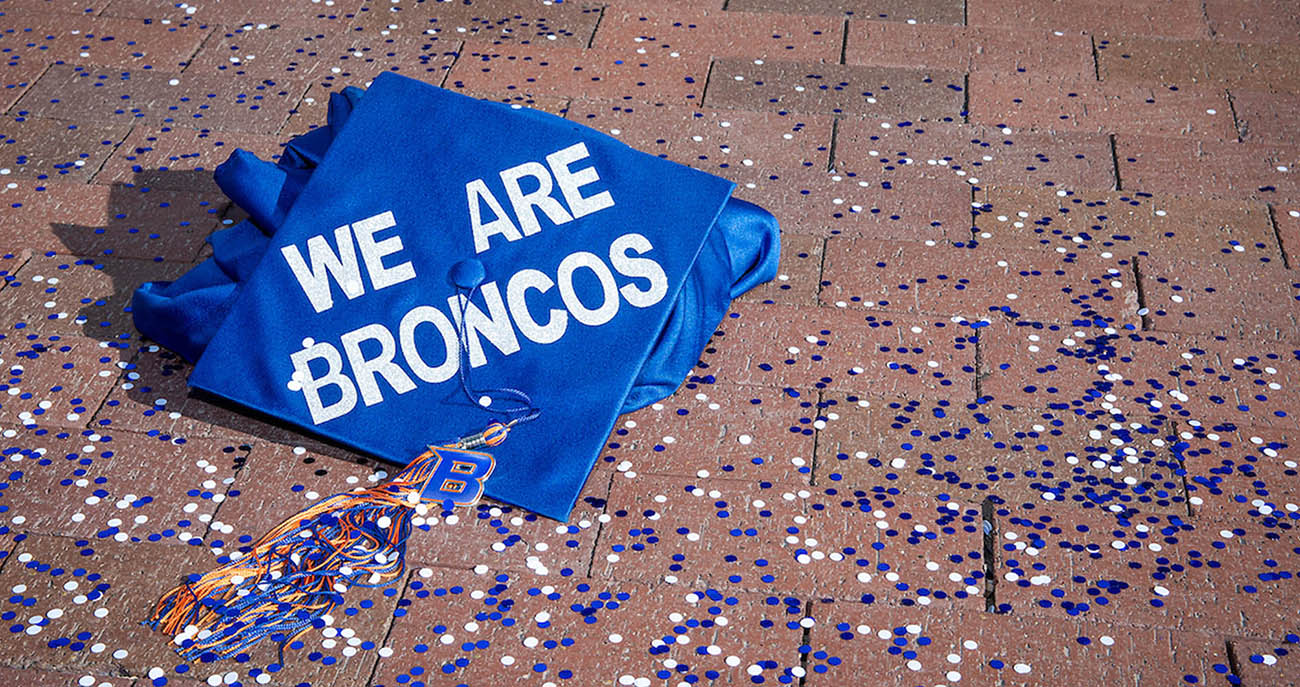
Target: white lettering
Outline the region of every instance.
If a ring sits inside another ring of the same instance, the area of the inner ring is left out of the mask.
[[[500,172],[500,176],[510,199],[520,228],[525,236],[536,234],[541,228],[534,212],[534,206],[542,210],[553,224],[557,225],[569,222],[573,219],[560,203],[550,196],[553,186],[551,176],[546,167],[537,162],[527,162]],[[537,180],[538,189],[525,195],[521,190],[520,179],[527,176]]]
[[[466,185],[467,198],[476,253],[481,253],[490,247],[489,237],[495,234],[501,234],[509,241],[515,241],[523,238],[501,205],[492,194],[482,179],[475,179]],[[484,201],[497,218],[485,225],[482,222],[480,200]]]
[[[396,226],[395,220],[391,210],[353,223],[352,228],[356,238],[357,247],[361,254],[373,289],[377,290],[415,278],[416,274],[410,261],[403,262],[390,268],[384,266],[383,258],[403,250],[403,245],[400,235],[393,235],[376,243],[373,236],[379,231]]]
[[[393,360],[396,353],[396,346],[391,333],[387,328],[379,324],[370,324],[343,334],[341,340],[352,370],[356,385],[360,391],[364,404],[370,406],[383,401],[382,393],[375,379],[376,374],[381,375],[398,394],[406,393],[416,388],[414,383]],[[380,342],[381,350],[374,358],[366,359],[359,344],[367,339]]]
[[[533,288],[544,294],[554,286],[554,282],[543,272],[533,269],[523,269],[512,276],[507,286],[507,301],[511,315],[519,330],[526,338],[536,343],[545,344],[553,343],[562,337],[567,327],[568,314],[562,309],[549,309],[550,317],[546,325],[539,325],[529,311],[526,300],[526,291]]]
[[[591,326],[601,326],[614,317],[619,308],[618,288],[612,273],[600,258],[590,252],[580,251],[564,257],[558,268],[558,283],[562,299],[566,307],[579,322]],[[603,292],[603,300],[598,308],[590,309],[579,299],[574,288],[573,279],[576,269],[586,267],[599,279]]]
[[[611,244],[609,258],[614,269],[624,276],[646,279],[649,283],[649,288],[645,290],[638,289],[635,284],[627,284],[618,289],[629,304],[641,308],[650,307],[661,301],[667,292],[668,280],[663,268],[654,259],[629,257],[626,252],[633,249],[639,256],[653,249],[652,245],[646,237],[637,233],[629,233],[616,238]]]
[[[491,315],[486,315],[473,303],[468,301],[462,293],[449,297],[448,302],[457,324],[461,325],[461,303],[466,305],[463,323],[468,340],[470,367],[479,367],[486,364],[486,358],[478,334],[482,334],[504,355],[511,355],[519,350],[519,344],[497,286],[495,282],[486,282],[479,289]]]
[[[413,308],[402,319],[399,326],[399,339],[403,356],[415,375],[424,382],[435,384],[448,380],[457,372],[459,365],[459,348],[455,327],[445,314],[434,307],[425,305]],[[430,367],[421,355],[414,338],[417,327],[425,323],[431,323],[438,329],[442,339],[444,351],[444,362],[436,367]]]
[[[575,171],[569,170],[569,165],[590,156],[585,144],[581,142],[547,155],[546,159],[568,205],[573,218],[578,218],[615,205],[609,191],[602,191],[589,197],[583,197],[580,188],[595,182],[600,178],[594,166]]]
[[[330,344],[319,342],[294,353],[290,356],[295,369],[294,379],[300,383],[313,423],[317,425],[349,413],[355,406],[357,393],[350,379],[342,374],[342,361],[338,350]],[[338,401],[328,406],[323,406],[320,395],[320,388],[333,385],[340,389],[341,397]],[[325,359],[328,367],[326,374],[319,378],[313,377],[310,367],[310,362],[315,359]]]
[[[313,236],[306,242],[312,267],[307,267],[296,244],[281,247],[282,255],[317,314],[329,309],[334,304],[329,282],[330,275],[339,285],[348,299],[354,299],[364,292],[350,228],[346,225],[335,229],[335,239],[339,249],[336,255],[323,235]]]

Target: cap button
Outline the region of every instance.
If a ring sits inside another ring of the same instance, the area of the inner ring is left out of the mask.
[[[452,284],[458,288],[471,289],[481,285],[485,279],[485,269],[482,263],[476,259],[469,258],[459,261],[452,266],[449,273],[449,278]]]

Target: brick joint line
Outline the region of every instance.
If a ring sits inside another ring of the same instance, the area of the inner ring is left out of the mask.
[[[413,566],[409,566],[403,578],[401,585],[401,590],[394,605],[394,609],[399,608],[402,601],[406,600],[406,593],[416,574]],[[387,646],[398,619],[395,613],[389,613],[380,646],[380,648]],[[370,672],[363,684],[368,685],[373,685],[378,674],[380,665],[384,658],[376,653],[376,657],[371,667]],[[410,616],[409,612],[404,617]]]
[[[608,5],[602,6],[595,23],[593,26],[591,34],[588,38],[585,47],[590,50],[594,45],[594,42],[606,12],[608,11]]]
[[[1236,133],[1237,142],[1243,142],[1246,131],[1243,128],[1243,124],[1238,116],[1235,105],[1235,101],[1231,89],[1225,89],[1224,93],[1229,106],[1229,110],[1233,123],[1233,128]]]
[[[586,578],[590,579],[594,577],[594,563],[606,522],[601,521],[597,516],[597,529],[593,538],[591,551],[588,560],[586,574]],[[610,472],[606,487],[606,491],[605,504],[602,510],[602,514],[609,514],[610,497],[612,496],[614,478],[619,473],[615,470]]]
[[[120,141],[116,142],[109,153],[103,158],[98,166],[93,170],[88,178],[88,183],[97,183],[97,177],[108,164],[110,160],[113,160],[126,142],[135,132],[137,126],[137,122],[133,120],[129,124],[126,132]]]
[[[799,677],[798,687],[805,687],[808,675],[808,665],[811,652],[801,652],[799,656],[800,667],[803,671],[803,675]],[[801,646],[807,646],[811,647],[811,627],[804,627],[802,631],[801,640]],[[806,600],[804,606],[804,617],[812,617],[812,600]]]
[[[1268,220],[1273,232],[1273,235],[1279,249],[1280,256],[1283,266],[1289,269],[1293,267],[1290,263],[1288,253],[1284,245],[1280,230],[1280,226],[1276,214],[1277,210],[1274,205],[1268,204],[1266,207]]]
[[[1112,133],[1108,135],[1108,141],[1114,180],[1113,190],[1118,191],[1123,190],[1117,150],[1116,135]]]
[[[827,173],[834,173],[836,169],[836,150],[838,142],[838,132],[840,119],[837,117],[832,119],[830,139],[828,147],[828,159],[826,169]],[[819,294],[820,292],[820,281],[819,283]]]
[[[17,111],[22,111],[17,109],[27,97],[38,82],[48,74],[53,65],[47,64],[44,65],[39,74],[32,78],[25,88],[23,88],[19,95],[14,98],[13,105],[4,112],[11,115]]]
[[[1134,287],[1138,301],[1139,313],[1147,309],[1147,297],[1145,285],[1142,272],[1139,264],[1140,256],[1134,255],[1132,259],[1131,269],[1134,281]],[[1152,321],[1148,310],[1146,314],[1140,315],[1142,331],[1151,331],[1153,327]]]
[[[848,40],[849,36],[850,20],[846,17],[842,23],[842,32],[839,59],[839,64],[843,65],[847,64],[846,59]]]
[[[997,520],[995,506],[991,498],[986,497],[981,503],[981,518],[983,569],[985,577],[984,584],[985,611],[997,613],[996,590],[997,585],[996,564]]]

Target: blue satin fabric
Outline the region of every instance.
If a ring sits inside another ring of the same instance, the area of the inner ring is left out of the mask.
[[[311,174],[365,92],[351,87],[330,96],[327,125],[290,140],[277,164],[263,161],[247,151],[237,150],[213,174],[218,185],[250,219],[213,233],[208,239],[213,255],[173,282],[145,282],[134,293],[131,309],[139,332],[190,361],[197,361],[238,296],[239,289],[256,267]],[[776,276],[779,253],[779,230],[775,218],[761,207],[733,197],[725,204],[672,308],[667,321],[633,383],[620,412],[636,410],[671,395],[692,368],[735,297]],[[514,116],[534,114],[526,110],[516,110]]]

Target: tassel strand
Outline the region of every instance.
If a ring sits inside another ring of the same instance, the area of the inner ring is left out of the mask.
[[[235,554],[229,562],[205,575],[194,575],[162,596],[146,625],[172,636],[182,658],[208,660],[237,656],[268,636],[282,648],[305,632],[326,627],[325,617],[342,604],[344,594],[350,587],[384,587],[401,578],[405,571],[405,553],[414,514],[436,504],[448,510],[455,505],[471,505],[481,493],[481,483],[493,470],[492,456],[467,449],[501,444],[511,426],[494,421],[488,428],[446,447],[431,447],[384,485],[337,494],[307,508],[266,533],[246,554]]]

